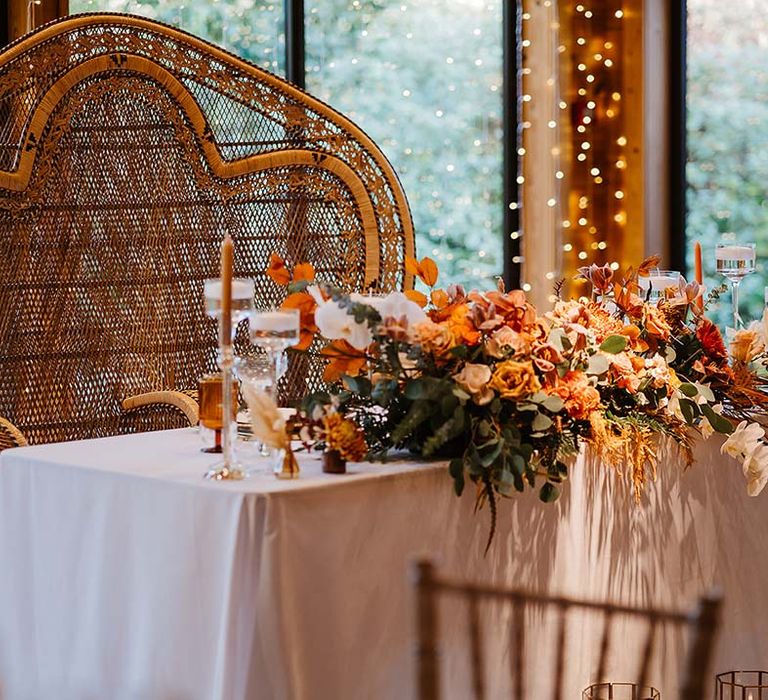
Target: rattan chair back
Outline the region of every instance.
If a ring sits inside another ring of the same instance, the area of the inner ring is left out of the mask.
[[[281,79],[184,32],[135,16],[101,14],[74,16],[46,26],[8,47],[0,56],[0,350],[0,416],[14,424],[33,443],[92,437],[136,429],[167,427],[162,418],[147,416],[140,427],[124,425],[121,400],[142,392],[193,388],[201,375],[215,368],[216,330],[204,314],[203,280],[218,275],[220,241],[228,231],[235,241],[235,275],[255,279],[257,304],[279,304],[286,292],[263,273],[273,250],[293,262],[313,262],[320,280],[353,290],[404,288],[412,283],[404,268],[405,254],[413,254],[413,230],[408,204],[392,167],[370,138],[341,114]],[[305,388],[306,362],[294,362],[287,383],[295,394]],[[240,332],[238,350],[248,340]]]
[[[534,594],[519,590],[453,580],[439,576],[429,560],[416,564],[415,577],[417,612],[417,684],[419,700],[438,700],[442,697],[440,688],[439,597],[465,600],[468,623],[468,653],[470,661],[472,697],[482,700],[500,697],[499,691],[487,687],[485,681],[485,658],[488,647],[482,635],[480,605],[492,602],[511,605],[511,630],[508,638],[501,640],[508,648],[513,700],[529,700],[533,696],[525,689],[529,680],[528,657],[534,661],[551,650],[531,647],[526,642],[526,613],[548,611],[555,617],[555,646],[551,675],[552,699],[576,698],[573,688],[565,689],[568,655],[566,631],[569,613],[586,611],[601,621],[600,646],[592,680],[598,683],[605,681],[605,673],[612,653],[618,653],[626,661],[627,641],[616,638],[612,631],[617,620],[634,619],[644,624],[646,629],[637,666],[635,685],[639,688],[647,686],[649,672],[663,625],[670,625],[687,629],[691,636],[686,664],[683,672],[679,700],[703,700],[712,696],[707,675],[719,620],[720,596],[714,595],[702,598],[697,609],[689,612],[634,607],[616,604]],[[570,650],[571,654],[584,654],[584,648]],[[539,695],[535,700],[545,700]]]

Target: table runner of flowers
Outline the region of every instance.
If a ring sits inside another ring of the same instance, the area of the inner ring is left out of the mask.
[[[706,308],[723,290],[715,289],[704,300],[701,286],[684,280],[656,303],[641,297],[638,280],[659,262],[655,257],[621,274],[606,266],[580,269],[581,276],[592,284],[592,298],[560,299],[562,284],[557,284],[553,309],[540,315],[521,290],[466,291],[459,285],[437,288],[438,268],[430,258],[406,260],[406,267],[424,289],[378,296],[345,293],[316,281],[313,267],[303,262],[292,269],[275,254],[266,273],[288,291],[284,307],[300,309],[302,339],[296,351],[307,351],[317,337],[324,343],[325,379],[332,389],[305,397],[294,424],[307,446],[338,450],[344,460],[381,459],[392,449],[407,449],[423,457],[446,456],[457,495],[461,495],[468,480],[475,485],[478,505],[489,504],[494,535],[498,499],[534,487],[543,502],[555,501],[568,474],[568,462],[586,443],[601,460],[628,475],[638,502],[648,481],[657,477],[659,440],[666,435],[680,447],[686,466],[692,463],[692,442],[696,436],[728,435],[721,449],[741,465],[750,495],[758,495],[768,479],[768,451],[760,421],[768,404],[765,375],[768,318],[731,333],[729,354],[718,327],[706,318]]]

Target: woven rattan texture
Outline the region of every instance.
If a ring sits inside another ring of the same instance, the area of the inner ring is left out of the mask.
[[[71,18],[47,27],[7,49],[0,58],[0,294],[0,415],[15,424],[32,443],[83,438],[184,424],[178,411],[144,410],[129,420],[121,413],[120,400],[137,393],[164,389],[192,390],[201,374],[214,370],[216,347],[215,323],[204,316],[203,280],[218,275],[219,246],[228,231],[235,241],[235,275],[255,278],[257,304],[278,304],[286,292],[263,274],[271,251],[315,264],[320,279],[350,289],[404,287],[404,255],[412,251],[412,227],[405,197],[388,163],[368,138],[336,112],[275,77],[171,28],[126,16],[96,15]],[[303,360],[290,366],[283,391],[288,400],[318,382],[316,369]],[[239,330],[237,351],[247,349],[246,332]]]

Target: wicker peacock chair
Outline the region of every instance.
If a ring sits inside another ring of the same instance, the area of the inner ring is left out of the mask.
[[[138,17],[99,14],[76,16],[52,23],[6,48],[0,57],[0,369],[0,447],[84,438],[185,425],[197,421],[197,404],[183,391],[194,387],[200,375],[215,368],[216,331],[204,314],[203,279],[218,275],[219,244],[227,231],[236,242],[235,275],[255,279],[257,302],[279,303],[285,293],[263,273],[272,250],[292,260],[313,262],[320,279],[348,289],[396,289],[412,284],[404,269],[404,255],[413,253],[413,232],[408,204],[393,169],[372,141],[345,117],[280,78],[179,30]],[[303,386],[308,362],[296,361],[289,370],[288,387]],[[248,343],[242,331],[237,344]]]

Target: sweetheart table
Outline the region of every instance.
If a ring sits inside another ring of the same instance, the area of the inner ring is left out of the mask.
[[[489,554],[483,557],[488,512],[474,513],[471,493],[456,500],[445,464],[397,460],[381,465],[349,465],[349,475],[322,475],[318,458],[303,456],[299,481],[278,481],[266,473],[241,482],[211,483],[200,478],[216,456],[201,454],[195,430],[189,429],[6,450],[0,456],[0,696],[5,700],[71,700],[390,699],[413,698],[413,604],[407,566],[418,555],[429,554],[445,573],[539,590],[641,604],[686,605],[716,582],[725,592],[725,612],[714,671],[768,666],[768,556],[768,500],[747,498],[740,473],[719,457],[717,442],[697,446],[697,463],[684,474],[672,455],[641,506],[635,506],[622,478],[583,454],[574,466],[570,483],[558,503],[546,506],[529,493],[500,504],[499,532]],[[467,661],[456,645],[466,632],[465,611],[451,601],[441,607],[445,643],[444,683],[449,697],[468,698]],[[600,634],[597,626],[569,625],[568,697],[574,698],[592,680],[588,650]],[[483,617],[487,630],[501,633],[499,644],[488,651],[487,682],[501,692],[507,689],[508,611],[498,610]],[[680,638],[664,633],[662,658],[656,660],[650,676],[667,699],[676,694],[677,665],[684,650]],[[527,656],[538,672],[528,683],[533,697],[538,697],[549,663],[540,650]],[[609,670],[614,681],[633,675],[624,641]]]

